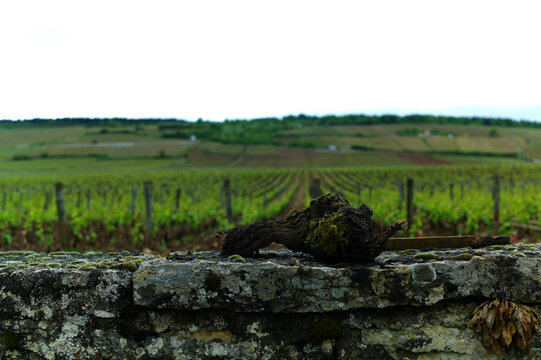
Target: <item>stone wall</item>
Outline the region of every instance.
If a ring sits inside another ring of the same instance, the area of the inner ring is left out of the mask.
[[[0,359],[376,359],[541,359],[540,340],[535,336],[531,351],[522,351],[513,346],[500,355],[491,354],[483,347],[480,336],[466,325],[474,308],[485,300],[500,297],[513,298],[541,311],[541,246],[518,244],[474,250],[467,249],[427,252],[412,250],[382,253],[371,266],[341,264],[329,266],[314,262],[308,257],[286,251],[266,251],[257,259],[219,257],[217,252],[191,253],[173,253],[166,258],[123,253],[64,253],[38,254],[31,252],[0,253]]]

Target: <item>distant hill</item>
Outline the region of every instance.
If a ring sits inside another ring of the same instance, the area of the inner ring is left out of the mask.
[[[89,164],[95,168],[121,168],[146,167],[178,168],[189,166],[342,166],[368,165],[449,164],[511,162],[534,162],[541,158],[541,123],[491,118],[462,118],[420,115],[401,116],[387,115],[377,116],[357,115],[317,117],[298,115],[279,119],[229,120],[222,122],[198,121],[194,122],[172,119],[38,119],[23,121],[0,121],[0,172],[25,169],[40,172],[52,169],[82,168]]]

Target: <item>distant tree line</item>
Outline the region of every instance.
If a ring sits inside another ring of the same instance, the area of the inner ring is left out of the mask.
[[[370,115],[356,114],[337,116],[331,115],[319,117],[300,114],[296,116],[287,116],[282,119],[286,122],[309,123],[313,125],[361,125],[384,124],[443,124],[493,126],[516,127],[526,127],[541,128],[541,122],[528,121],[524,120],[518,121],[506,118],[470,117],[437,116],[433,115],[415,115],[417,114],[403,116],[395,115]]]
[[[137,119],[121,118],[68,118],[50,119],[34,118],[36,119],[18,120],[0,120],[0,127],[61,127],[74,126],[97,127],[118,127],[140,125],[171,124],[175,124],[186,120],[171,118],[164,119],[162,118]]]
[[[175,118],[144,118],[140,119],[124,118],[70,118],[48,119],[39,118],[23,120],[0,120],[0,126],[30,127],[49,126],[92,126],[111,127],[132,126],[136,124],[145,125],[158,125],[165,129],[170,128],[199,126],[207,124],[221,124],[222,126],[244,124],[258,125],[265,124],[272,127],[282,127],[286,125],[306,124],[323,126],[344,125],[398,124],[448,124],[471,125],[517,127],[528,127],[541,128],[541,122],[522,120],[518,121],[506,118],[437,116],[433,115],[408,115],[402,116],[389,114],[385,115],[369,115],[359,114],[315,116],[300,114],[287,116],[281,118],[262,118],[247,120],[226,120],[222,122],[207,121],[200,119],[194,122]]]

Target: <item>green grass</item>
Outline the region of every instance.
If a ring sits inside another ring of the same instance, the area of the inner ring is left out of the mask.
[[[53,159],[22,161],[8,161],[0,162],[0,176],[21,175],[61,174],[108,172],[139,171],[169,170],[178,167],[177,161],[169,159],[162,159],[144,160],[136,159],[113,161],[105,161],[88,158],[79,159],[75,158],[71,159]]]

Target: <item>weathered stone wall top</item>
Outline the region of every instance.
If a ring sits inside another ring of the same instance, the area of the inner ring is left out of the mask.
[[[382,308],[400,305],[429,306],[441,301],[472,297],[508,297],[527,303],[541,303],[541,246],[536,244],[517,244],[473,250],[469,248],[424,252],[411,249],[397,252],[383,252],[370,267],[351,264],[326,265],[316,262],[308,256],[288,251],[262,251],[258,259],[245,259],[238,256],[222,257],[216,252],[179,252],[170,254],[167,258],[148,255],[91,252],[83,254],[71,252],[40,254],[29,252],[16,252],[0,253],[0,303],[15,306],[17,296],[21,302],[44,303],[45,298],[62,293],[65,298],[61,311],[71,308],[80,296],[86,291],[84,309],[102,314],[119,314],[122,310],[122,303],[130,303],[156,309],[165,308],[182,310],[223,309],[240,312],[302,313],[307,312],[324,312],[368,308]],[[54,310],[43,309],[43,313],[53,316]],[[0,311],[8,311],[9,306],[2,306]]]
[[[48,320],[62,316],[89,315],[101,318],[110,318],[117,317],[132,305],[132,274],[142,262],[155,256],[142,254],[89,252],[82,254],[75,252],[58,252],[47,254],[41,254],[29,251],[0,252],[0,318],[30,318],[37,321]]]
[[[285,251],[264,251],[258,259],[245,259],[235,256],[227,258],[219,257],[217,252],[203,252],[199,253],[181,252],[171,254],[167,259],[161,258],[143,262],[133,278],[134,304],[153,308],[165,308],[185,310],[212,309],[225,309],[241,312],[263,312],[282,313],[324,312],[368,308],[381,308],[400,305],[427,306],[446,300],[465,298],[473,296],[490,298],[509,297],[528,303],[541,303],[541,247],[536,244],[517,244],[473,250],[467,248],[425,252],[410,250],[382,253],[371,266],[348,264],[328,265],[317,263],[306,256]]]
[[[33,360],[140,359],[150,360],[225,359],[344,359],[470,359],[479,358],[508,359],[540,359],[541,341],[535,337],[531,353],[511,347],[501,355],[489,354],[480,341],[481,336],[466,326],[472,310],[486,298],[509,297],[528,303],[538,312],[541,305],[540,246],[518,244],[479,250],[460,249],[425,252],[410,250],[382,253],[371,266],[341,264],[330,266],[314,262],[310,257],[285,251],[266,251],[257,259],[244,259],[237,256],[220,257],[217,252],[174,253],[167,257],[124,253],[50,253],[18,252],[0,253],[0,358]]]

